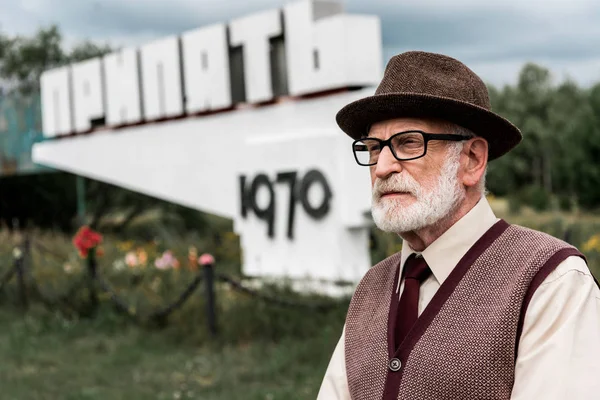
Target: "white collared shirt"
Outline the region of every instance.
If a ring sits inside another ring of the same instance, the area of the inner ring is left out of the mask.
[[[548,400],[589,400],[600,399],[600,292],[585,262],[580,257],[568,257],[547,277],[534,294],[526,312],[515,368],[515,379],[511,400],[543,399]],[[418,310],[420,315],[459,261],[481,236],[498,221],[486,199],[482,198],[474,208],[421,253],[432,271],[432,275],[421,285]],[[347,382],[344,349],[344,330],[335,349],[324,377],[317,400],[351,400]],[[414,251],[404,242],[401,254],[401,266]],[[404,285],[402,281],[397,289],[400,297]]]

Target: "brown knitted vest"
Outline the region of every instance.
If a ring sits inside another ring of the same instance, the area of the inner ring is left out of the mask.
[[[529,300],[539,285],[557,265],[569,256],[576,255],[583,257],[574,247],[543,233],[499,221],[471,248],[440,287],[398,350],[392,348],[393,331],[388,326],[394,327],[398,296],[395,290],[401,254],[393,255],[370,269],[357,287],[350,304],[346,321],[345,348],[348,383],[353,400],[381,400],[387,386],[387,398],[411,400],[510,399],[513,383],[517,349],[524,316]],[[388,366],[392,357],[401,361],[401,369],[394,373]]]

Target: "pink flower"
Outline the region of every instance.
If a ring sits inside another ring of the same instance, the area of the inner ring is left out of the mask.
[[[168,250],[163,253],[161,257],[155,260],[155,264],[156,268],[161,269],[178,268],[179,266],[179,262],[177,259],[170,250]]]
[[[162,257],[155,260],[155,267],[158,269],[165,270],[163,269],[168,269],[168,264],[164,261]]]
[[[134,267],[138,265],[138,259],[136,253],[132,251],[131,251],[127,253],[125,257],[125,263],[130,267]]]
[[[199,258],[199,264],[203,266],[210,265],[214,265],[215,261],[214,257],[211,254],[205,253],[206,254],[202,254]]]

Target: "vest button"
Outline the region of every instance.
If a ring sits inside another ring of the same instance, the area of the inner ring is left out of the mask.
[[[389,365],[389,369],[394,372],[396,372],[400,370],[402,365],[401,361],[397,358],[394,358],[390,360]]]

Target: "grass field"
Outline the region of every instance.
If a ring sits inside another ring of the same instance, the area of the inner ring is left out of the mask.
[[[174,341],[160,332],[147,332],[133,326],[116,326],[101,319],[87,321],[69,322],[55,316],[30,312],[26,317],[14,312],[0,311],[0,395],[3,400],[22,400],[161,399],[262,399],[315,399],[325,369],[341,329],[341,321],[332,321],[331,325],[322,327],[317,336],[301,339],[285,339],[276,343],[257,341],[251,344],[194,346]]]

